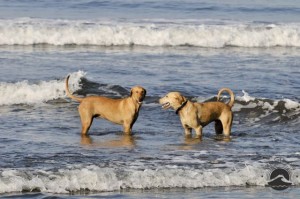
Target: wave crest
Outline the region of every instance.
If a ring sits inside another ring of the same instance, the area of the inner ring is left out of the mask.
[[[237,170],[230,170],[212,169],[208,170],[188,169],[177,169],[163,168],[154,170],[150,169],[139,170],[106,168],[103,168],[93,165],[88,167],[79,169],[62,169],[56,172],[39,170],[35,171],[7,170],[0,172],[0,193],[18,192],[25,191],[35,191],[55,193],[65,193],[76,192],[84,190],[100,192],[105,191],[111,191],[120,190],[125,188],[142,189],[165,188],[195,188],[208,187],[231,186],[244,186],[248,185],[265,186],[267,183],[267,172],[262,168],[251,166]],[[300,183],[295,181],[295,185]]]
[[[12,83],[0,82],[0,105],[26,104],[36,104],[46,102],[48,101],[65,97],[65,79],[61,80],[42,81],[36,84],[31,84],[26,80],[16,83]],[[81,88],[80,80],[85,74],[82,70],[71,74],[70,83],[70,89],[75,90]]]
[[[38,44],[61,45],[88,45],[111,46],[129,46],[133,45],[152,46],[192,46],[212,48],[220,48],[229,46],[246,47],[273,47],[277,46],[288,47],[300,47],[300,25],[295,23],[291,24],[258,24],[254,23],[250,24],[202,24],[184,23],[186,22],[174,23],[169,22],[159,23],[128,23],[110,22],[88,21],[49,20],[29,19],[25,20],[18,19],[14,20],[0,20],[0,45],[33,45]]]

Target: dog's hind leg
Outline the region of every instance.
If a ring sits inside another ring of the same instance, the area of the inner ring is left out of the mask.
[[[84,135],[86,135],[92,123],[93,119],[93,117],[88,111],[84,109],[79,107],[79,112],[81,120],[82,126],[81,134]]]
[[[222,134],[223,133],[223,129],[222,122],[220,120],[216,120],[215,123],[215,131],[217,135]]]
[[[229,137],[231,133],[231,130],[233,118],[233,114],[231,113],[229,114],[227,114],[226,117],[224,117],[220,118],[221,122],[222,122],[224,135],[227,137]]]
[[[81,118],[82,128],[81,134],[84,135],[86,135],[88,131],[89,130],[93,120],[93,118]]]

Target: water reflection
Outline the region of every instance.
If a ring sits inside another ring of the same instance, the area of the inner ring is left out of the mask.
[[[123,135],[117,137],[117,138],[106,140],[97,140],[88,135],[82,135],[81,138],[81,145],[96,147],[107,148],[120,148],[125,147],[132,148],[136,146],[136,142],[135,137],[131,135],[127,135],[123,134]]]

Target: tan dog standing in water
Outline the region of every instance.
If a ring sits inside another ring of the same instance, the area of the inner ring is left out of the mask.
[[[116,124],[123,125],[123,131],[127,134],[131,134],[132,128],[134,124],[138,117],[139,111],[146,94],[146,90],[139,86],[133,87],[131,90],[130,96],[126,98],[120,99],[113,99],[105,97],[99,96],[91,96],[83,98],[76,97],[71,94],[68,85],[69,75],[66,80],[66,92],[69,97],[76,101],[80,102],[78,109],[80,115],[82,126],[82,132],[81,130],[82,135],[86,135],[91,125],[94,118],[99,117],[110,121]]]
[[[228,88],[222,88],[218,93],[217,100],[219,100],[221,94],[224,90],[229,93],[231,98],[229,103],[227,104],[218,101],[216,102],[194,103],[188,100],[178,92],[170,92],[164,97],[159,100],[159,104],[160,103],[164,109],[173,108],[179,116],[186,135],[190,135],[193,128],[194,129],[198,138],[202,138],[202,128],[213,121],[215,121],[215,130],[217,134],[222,134],[222,131],[225,136],[230,136],[233,118],[233,114],[231,110],[234,103],[234,95],[232,91]]]

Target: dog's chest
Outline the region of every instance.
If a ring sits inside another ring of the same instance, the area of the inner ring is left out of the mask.
[[[180,118],[182,125],[192,127],[190,128],[194,128],[198,126],[199,126],[199,120],[197,116],[197,113],[193,111],[185,111],[180,114]]]

